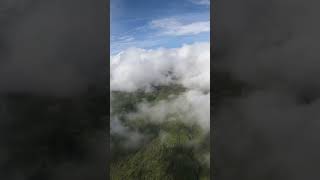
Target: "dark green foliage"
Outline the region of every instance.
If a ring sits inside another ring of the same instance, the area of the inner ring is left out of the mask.
[[[179,140],[178,136],[183,136],[187,137],[187,134],[179,132],[175,134],[169,134],[171,141],[163,140],[160,138],[155,139],[146,146],[136,153],[126,159],[112,165],[111,176],[113,180],[120,180],[124,179],[133,180],[143,179],[176,180],[194,180],[199,179],[200,173],[200,165],[196,158],[192,147],[188,147]]]
[[[116,115],[125,126],[130,129],[138,132],[145,136],[149,137],[149,141],[147,141],[137,148],[131,149],[121,147],[121,144],[126,140],[121,137],[116,135],[111,136],[111,140],[115,146],[112,149],[111,179],[114,180],[209,180],[209,167],[200,160],[203,155],[209,152],[209,142],[208,135],[204,134],[198,125],[184,122],[181,116],[173,114],[169,116],[167,121],[162,121],[156,123],[142,117],[130,120],[126,119],[129,112],[135,112],[138,104],[144,102],[155,104],[162,100],[166,100],[170,97],[179,95],[186,90],[182,87],[174,84],[170,86],[164,86],[154,87],[154,91],[150,92],[137,91],[132,93],[118,92],[113,92],[113,98],[111,102],[113,115]]]
[[[130,93],[117,91],[112,92],[112,97],[111,101],[112,109],[113,114],[115,114],[119,115],[134,111],[136,110],[136,105],[144,101],[149,102],[157,102],[157,101],[166,99],[171,95],[177,95],[185,91],[185,88],[179,85],[172,85],[168,86],[162,86],[154,87],[154,88],[152,92],[146,92],[141,90],[134,92]]]

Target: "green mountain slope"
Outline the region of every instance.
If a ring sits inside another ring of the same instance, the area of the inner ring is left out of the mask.
[[[142,102],[154,103],[155,104],[162,100],[166,100],[170,97],[178,95],[186,91],[184,88],[176,85],[156,87],[155,91],[149,92],[144,92],[140,91],[132,93],[118,92],[113,92],[113,97],[111,102],[113,115],[116,115],[125,126],[130,129],[138,132],[149,137],[149,141],[145,142],[139,147],[133,150],[124,148],[120,146],[113,147],[112,151],[113,157],[110,171],[112,180],[208,180],[210,175],[209,166],[203,160],[204,155],[210,151],[209,139],[204,137],[207,136],[197,124],[186,123],[182,120],[183,116],[174,114],[167,116],[168,120],[155,123],[148,120],[143,117],[129,120],[125,118],[128,113],[137,111],[137,105]],[[111,135],[111,141],[119,145],[123,143],[123,139],[115,135]]]
[[[188,146],[188,142],[195,136],[197,135],[198,128],[190,129],[182,123],[178,122],[169,122],[163,127],[166,130],[165,135],[155,139],[132,156],[128,156],[128,158],[116,163],[112,164],[111,169],[111,179],[114,180],[142,180],[146,179],[147,180],[189,180],[208,179],[206,175],[203,172],[203,168],[197,158],[197,154],[194,152],[194,148],[192,146]]]

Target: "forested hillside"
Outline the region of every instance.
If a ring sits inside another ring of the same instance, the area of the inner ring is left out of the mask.
[[[111,148],[112,154],[111,175],[111,179],[116,180],[128,179],[129,180],[145,179],[162,180],[186,180],[209,179],[209,148],[209,134],[200,127],[196,120],[192,121],[187,120],[189,115],[182,111],[162,112],[158,107],[157,112],[166,115],[160,119],[151,120],[159,115],[156,114],[151,115],[141,111],[141,104],[147,104],[151,106],[177,98],[187,91],[180,85],[169,85],[167,86],[157,86],[150,92],[137,91],[132,93],[124,92],[113,92],[111,96],[111,107],[112,117],[118,119],[120,128],[115,128],[111,129]],[[162,111],[168,111],[163,108]],[[134,141],[134,144],[129,143]]]

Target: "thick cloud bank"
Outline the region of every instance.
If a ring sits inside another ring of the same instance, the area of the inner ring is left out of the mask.
[[[139,91],[152,93],[158,86],[172,86],[176,85],[183,86],[186,90],[176,96],[169,96],[169,98],[150,103],[148,102],[141,102],[136,104],[137,112],[126,114],[127,119],[143,118],[155,124],[164,122],[170,120],[170,116],[175,115],[174,117],[181,119],[186,123],[191,124],[195,123],[203,129],[205,133],[209,133],[210,121],[210,47],[209,43],[196,43],[194,44],[184,45],[179,48],[165,49],[163,48],[151,50],[132,48],[111,57],[111,66],[110,70],[111,74],[111,91],[118,91],[132,93]],[[125,127],[118,118],[113,116],[111,119],[111,133],[127,137],[128,144],[138,144],[140,140],[146,138]]]
[[[210,88],[210,47],[209,43],[197,43],[190,45],[185,45],[181,48],[149,50],[132,48],[111,57],[111,64],[110,71],[111,76],[110,85],[112,91],[121,91],[132,92],[138,90],[151,90],[152,86],[163,85],[167,85],[171,83],[180,84],[190,89],[194,89],[204,91],[208,91]]]

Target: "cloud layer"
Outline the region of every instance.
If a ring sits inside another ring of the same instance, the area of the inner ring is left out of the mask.
[[[152,92],[156,86],[171,85],[180,85],[186,88],[186,91],[178,95],[152,103],[143,102],[136,104],[137,112],[126,114],[127,120],[132,120],[142,118],[152,123],[156,124],[172,120],[172,117],[183,121],[187,124],[197,124],[203,129],[205,133],[209,133],[210,127],[210,47],[209,43],[194,43],[196,44],[183,45],[182,47],[169,49],[162,48],[151,50],[132,48],[111,57],[111,82],[110,80],[111,91],[119,91],[131,93],[138,91]],[[146,136],[140,134],[127,128],[117,117],[113,116],[111,119],[111,132],[124,137],[128,137],[125,144],[139,144],[139,140],[144,140]]]
[[[111,57],[111,66],[110,71],[111,77],[110,82],[111,90],[116,91],[123,91],[132,92],[140,89],[145,90],[150,90],[153,85],[167,85],[171,83],[177,83],[191,89],[196,89],[206,91],[210,90],[210,47],[209,43],[198,43],[190,45],[185,45],[180,48],[166,49],[162,48],[154,50],[149,50],[133,48],[127,50],[123,52]]]
[[[194,123],[198,125],[207,132],[211,131],[210,130],[210,93],[206,94],[198,91],[194,91],[190,90],[177,97],[166,100],[163,100],[155,104],[147,103],[142,103],[138,105],[138,112],[130,115],[132,119],[139,117],[143,117],[153,122],[158,123],[164,122],[170,120],[170,116],[174,115],[171,120],[180,119],[187,124],[194,124]]]
[[[210,22],[208,21],[202,21],[187,23],[183,23],[174,18],[165,18],[163,19],[153,20],[150,24],[152,28],[157,28],[160,32],[160,34],[164,35],[177,36],[194,35],[205,32],[209,32],[210,30]]]

